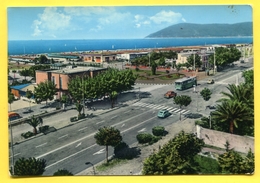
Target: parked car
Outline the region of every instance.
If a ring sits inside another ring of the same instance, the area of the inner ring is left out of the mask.
[[[178,94],[173,91],[168,91],[164,94],[164,98],[169,98],[167,99],[172,98],[178,96],[176,95]]]
[[[18,113],[14,112],[9,112],[8,115],[8,117],[10,121],[15,120],[21,118],[21,117]]]
[[[208,84],[214,84],[214,80],[213,79],[209,79],[207,83]]]
[[[158,118],[165,118],[171,115],[171,114],[167,109],[163,109],[159,111],[157,115]]]

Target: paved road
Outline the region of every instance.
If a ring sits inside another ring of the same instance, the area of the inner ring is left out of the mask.
[[[97,116],[92,119],[86,119],[79,123],[60,129],[56,132],[34,138],[30,140],[21,143],[14,146],[15,158],[24,157],[32,157],[43,158],[47,160],[47,169],[44,175],[51,175],[59,169],[65,168],[75,174],[85,169],[85,162],[90,161],[94,164],[104,161],[105,155],[104,147],[97,146],[93,137],[99,128],[103,126],[113,126],[121,131],[124,141],[129,145],[136,142],[136,135],[141,132],[147,132],[151,133],[152,127],[159,125],[166,126],[179,120],[178,107],[174,104],[172,99],[166,99],[161,96],[168,90],[173,90],[174,85],[154,85],[148,86],[136,85],[133,91],[123,94],[124,96],[119,102],[125,105],[115,110]],[[231,72],[222,72],[213,77],[217,82],[212,85],[206,84],[206,81],[199,81],[200,86],[196,89],[199,91],[205,87],[207,87],[213,91],[212,98],[206,102],[196,93],[194,93],[192,88],[184,91],[178,91],[178,94],[190,95],[193,101],[188,107],[183,109],[182,113],[188,114],[191,113],[205,115],[209,115],[210,111],[204,109],[207,104],[213,104],[221,97],[220,92],[226,90],[227,84],[237,81],[234,77],[241,81],[239,74],[242,69],[251,68],[250,63],[246,63],[245,67],[235,66],[235,70]],[[45,123],[52,123],[56,125],[69,125],[68,116],[76,113],[68,110],[67,112],[58,114],[45,119]],[[167,108],[172,112],[171,116],[163,120],[157,119],[156,114],[160,108]],[[144,92],[150,94],[135,103],[124,103],[127,101],[136,101],[136,94]],[[109,147],[109,154],[112,155],[113,149]],[[19,127],[15,132],[16,136],[19,135]]]

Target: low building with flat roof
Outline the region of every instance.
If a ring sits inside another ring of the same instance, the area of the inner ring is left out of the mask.
[[[58,92],[57,94],[57,98],[60,98],[63,93],[67,93],[68,89],[68,84],[70,80],[71,79],[77,77],[77,76],[82,77],[90,77],[92,78],[101,73],[106,71],[107,69],[108,68],[92,67],[84,67],[72,66],[68,66],[63,68],[58,69],[38,70],[36,70],[36,84],[39,84],[40,82],[51,81],[55,84],[56,84],[56,88]]]

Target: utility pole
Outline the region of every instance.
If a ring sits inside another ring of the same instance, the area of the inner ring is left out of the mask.
[[[85,114],[85,105],[84,92],[84,73],[83,71],[82,82],[82,99],[83,105],[82,103],[83,107],[83,114]]]
[[[215,49],[214,51],[214,64],[213,73],[215,76],[215,66],[216,68],[215,63]]]
[[[149,52],[149,67],[151,67],[150,60],[150,49]]]
[[[13,139],[12,126],[9,118],[8,116],[8,121],[10,130],[11,140],[11,157],[12,155],[11,162],[11,166],[12,168],[11,167],[12,173],[13,176],[14,174],[14,154],[13,143]]]
[[[194,72],[194,76],[195,74],[195,51],[193,55],[194,59],[193,64]]]

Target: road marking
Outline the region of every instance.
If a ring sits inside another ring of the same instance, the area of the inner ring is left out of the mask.
[[[176,113],[182,110],[180,109],[177,110],[173,112],[177,112]]]
[[[123,123],[121,127],[124,127],[126,125],[124,124]]]
[[[175,111],[175,113],[177,109],[178,111],[178,108],[175,108],[170,111],[173,112]]]
[[[119,116],[116,116],[118,115],[114,116],[111,118],[111,120]]]
[[[130,111],[126,111],[123,113],[129,113],[131,111],[129,110]]]
[[[40,145],[36,146],[36,148],[43,146],[47,144],[47,143],[47,142]]]
[[[96,133],[97,132],[93,133],[79,139],[69,143],[56,149],[55,149],[43,154],[36,157],[34,158],[38,159],[53,153],[59,150],[74,144],[83,140],[90,137],[94,136]],[[142,114],[136,115],[125,120],[111,126],[113,127],[117,125],[120,125],[126,122],[127,121],[132,120],[130,119],[136,118],[144,114],[145,113],[140,113]],[[144,123],[137,123],[139,124],[135,125],[136,126],[143,124]],[[146,111],[149,112],[153,110],[151,110]]]
[[[48,166],[46,166],[46,169],[50,168],[50,167],[55,165],[59,163],[72,157],[78,154],[80,154],[80,153],[85,151],[95,146],[97,146],[97,144],[94,144],[86,148],[79,151],[78,152],[71,155],[58,161],[57,161],[54,163]],[[36,159],[38,159],[37,157]]]
[[[140,130],[137,132],[141,132],[146,131],[146,128],[144,128]]]
[[[79,142],[81,143],[77,144],[76,148],[77,147],[78,147],[83,143]]]
[[[58,138],[59,139],[63,138],[69,135],[67,134],[65,135],[64,135]]]
[[[180,111],[182,114],[185,114],[183,113],[187,110],[184,110]]]
[[[104,151],[106,149],[102,149],[97,152],[92,155],[95,155],[104,153]]]
[[[95,123],[98,124],[106,122],[104,121],[103,119],[102,121]]]
[[[181,114],[185,114],[191,112],[189,110],[183,113]]]
[[[81,131],[89,127],[85,127],[80,129],[77,131]]]
[[[78,153],[71,154],[71,155],[60,160],[48,166],[46,166],[46,169],[48,169],[48,168],[66,160],[83,152],[95,146],[97,146],[97,144],[94,144],[90,146],[77,152]],[[66,145],[56,149],[50,152],[49,152],[35,158],[37,159],[52,153],[56,151],[72,144],[76,142],[77,141],[70,143]],[[144,123],[145,123],[150,120],[155,118],[157,117],[153,117],[149,119],[137,124],[138,125],[132,126],[132,127],[121,132],[122,133],[124,133]],[[84,139],[95,134],[96,133],[93,133],[89,135],[81,139]],[[134,117],[140,116],[141,115],[138,115]],[[121,122],[117,124],[123,123]],[[82,140],[80,139],[76,141]],[[130,117],[128,120],[131,119]],[[151,111],[150,109],[149,111]],[[132,118],[134,118],[133,116]],[[127,121],[126,119],[125,121]],[[114,124],[113,126],[115,126]]]
[[[16,153],[18,154],[14,154],[14,157],[20,154],[22,153]],[[11,158],[12,158],[12,156],[8,157]]]

